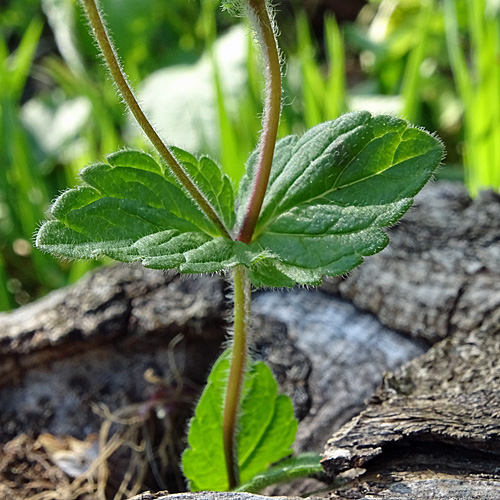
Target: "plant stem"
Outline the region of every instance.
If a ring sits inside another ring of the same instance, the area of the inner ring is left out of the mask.
[[[145,115],[136,98],[119,63],[116,51],[109,37],[107,28],[95,0],[82,0],[89,22],[111,75],[123,99],[148,138],[175,175],[180,183],[192,197],[206,216],[213,222],[223,236],[232,239],[223,222],[211,205],[169,150]]]
[[[262,49],[265,67],[266,90],[262,123],[263,127],[260,139],[260,152],[257,171],[252,191],[243,222],[238,235],[237,240],[247,243],[251,241],[258,219],[269,180],[281,110],[281,70],[278,50],[271,19],[265,0],[248,0],[248,11]],[[233,269],[234,291],[234,332],[231,362],[224,408],[223,427],[224,450],[229,487],[230,491],[239,485],[239,476],[236,437],[236,425],[247,356],[248,345],[247,338],[249,326],[251,299],[251,286],[246,267],[239,265]]]
[[[265,68],[265,94],[262,124],[263,127],[260,140],[260,152],[257,170],[252,191],[243,222],[236,239],[247,244],[251,241],[258,219],[268,184],[274,152],[281,110],[281,70],[277,44],[269,11],[266,0],[248,0],[248,12],[262,49]]]
[[[237,487],[239,483],[239,476],[236,441],[236,425],[247,356],[247,338],[249,330],[251,298],[251,285],[246,268],[242,264],[233,268],[234,292],[234,326],[232,354],[223,414],[223,432],[224,450],[229,489],[231,490]]]

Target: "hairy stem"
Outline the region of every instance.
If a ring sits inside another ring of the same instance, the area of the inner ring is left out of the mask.
[[[248,10],[258,39],[261,44],[265,68],[265,81],[266,79],[264,106],[262,125],[263,127],[260,140],[260,152],[257,170],[250,198],[241,227],[237,236],[237,240],[247,243],[251,241],[258,219],[268,184],[274,152],[281,110],[281,70],[277,44],[269,11],[266,0],[248,0]]]
[[[265,0],[248,0],[247,8],[262,49],[265,66],[266,89],[263,118],[263,128],[260,140],[260,152],[257,171],[251,195],[237,240],[247,243],[251,241],[257,222],[269,180],[281,110],[281,70],[278,50],[271,19]],[[233,269],[234,291],[234,333],[231,362],[224,408],[223,427],[224,450],[229,487],[230,491],[239,485],[239,476],[236,437],[236,425],[247,356],[249,323],[251,300],[251,286],[246,268],[240,264]]]
[[[213,222],[223,236],[232,238],[221,219],[208,201],[169,150],[145,115],[136,98],[118,61],[116,51],[111,41],[100,11],[95,0],[82,0],[90,24],[109,71],[123,99],[148,138],[175,175],[180,183],[192,197],[206,216]]]
[[[239,476],[236,441],[236,424],[247,357],[248,345],[247,339],[249,330],[251,295],[251,286],[246,267],[239,265],[233,268],[234,292],[234,328],[232,354],[227,389],[224,406],[223,423],[223,432],[224,450],[229,489],[231,490],[237,487],[239,483]]]

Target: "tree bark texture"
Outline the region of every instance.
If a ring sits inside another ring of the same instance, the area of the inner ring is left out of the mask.
[[[500,285],[499,274],[500,252],[500,195],[491,191],[482,192],[476,200],[472,201],[463,186],[457,183],[437,183],[427,187],[417,196],[414,207],[406,214],[401,223],[388,230],[390,243],[384,251],[365,260],[364,264],[350,273],[347,279],[325,279],[324,289],[339,294],[364,310],[371,311],[388,327],[405,333],[430,343],[434,343],[457,331],[467,333],[476,328],[487,328],[500,322]]]
[[[417,206],[401,224],[393,229],[390,247],[365,265],[344,282],[333,284],[340,293],[369,310],[379,310],[381,321],[413,336],[437,343],[426,353],[410,362],[394,373],[388,373],[365,410],[335,433],[328,442],[324,454],[323,465],[332,476],[355,470],[358,485],[338,490],[339,498],[418,498],[442,498],[438,494],[456,498],[493,498],[500,493],[499,473],[500,435],[500,198],[492,192],[484,193],[472,203],[458,186],[438,186],[426,190],[418,199]]]
[[[152,387],[143,377],[146,370],[151,369],[172,387],[176,384],[175,373],[185,374],[191,389],[201,384],[224,334],[225,319],[224,296],[224,282],[220,280],[185,280],[171,274],[150,271],[133,266],[112,266],[91,274],[74,286],[55,292],[35,303],[0,316],[0,439],[4,441],[22,432],[29,433],[51,432],[56,435],[68,434],[80,438],[98,430],[102,419],[92,410],[92,405],[106,405],[112,410],[134,403],[147,401]],[[176,337],[183,340],[174,347]]]
[[[177,460],[185,444],[186,420],[190,415],[210,366],[220,351],[229,307],[224,298],[226,287],[224,280],[215,277],[190,279],[132,266],[114,266],[99,270],[68,289],[56,292],[36,303],[0,317],[1,340],[0,437],[5,442],[21,433],[37,436],[41,433],[85,439],[89,434],[98,433],[103,420],[102,412],[95,409],[106,407],[112,412],[127,410],[126,417],[144,413],[157,398],[170,412],[162,424],[177,438],[176,446]],[[254,296],[253,356],[269,363],[283,391],[292,398],[296,414],[301,421],[295,446],[297,451],[321,451],[333,428],[337,428],[362,410],[366,399],[373,393],[384,371],[396,368],[424,351],[419,343],[390,331],[372,315],[358,311],[346,301],[312,289],[284,292],[261,292]],[[158,485],[174,489],[183,487],[179,472]],[[143,375],[150,369],[163,381],[160,386],[149,383]],[[303,482],[290,489],[282,487],[284,493],[306,489],[310,484]],[[168,463],[169,467],[179,471],[175,460]],[[179,396],[182,401],[172,405]]]

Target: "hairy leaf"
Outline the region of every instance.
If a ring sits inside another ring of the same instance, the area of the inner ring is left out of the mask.
[[[125,262],[140,260],[145,266],[160,269],[176,268],[183,273],[215,273],[242,264],[248,267],[253,285],[277,287],[320,283],[322,276],[344,274],[360,264],[364,257],[379,252],[387,245],[388,239],[383,229],[397,222],[410,207],[416,194],[433,175],[443,157],[443,147],[438,139],[400,119],[388,116],[373,116],[367,112],[356,112],[314,127],[301,137],[290,136],[278,141],[266,196],[252,242],[248,245],[225,238],[169,173],[150,156],[142,152],[122,151],[109,156],[107,162],[89,166],[80,173],[85,185],[63,193],[52,207],[53,220],[44,224],[37,235],[37,246],[44,250],[71,258],[92,258],[104,255]],[[184,151],[173,147],[174,154],[217,213],[229,232],[242,222],[256,173],[258,153],[250,155],[235,204],[231,181],[212,160],[206,157],[199,159]]]
[[[215,209],[222,217],[226,227],[231,229],[234,225],[235,220],[234,205],[234,191],[229,177],[224,173],[220,167],[209,158],[204,156],[199,159],[188,153],[178,148],[172,147],[171,150],[179,161],[183,164],[184,168],[201,190],[204,193],[208,196],[209,201]]]
[[[180,186],[169,172],[149,155],[138,151],[121,151],[108,156],[108,162],[91,165],[82,170],[80,175],[85,185],[67,191],[58,198],[51,208],[51,213],[55,219],[45,223],[38,232],[36,244],[40,249],[71,258],[96,258],[104,255],[125,262],[141,260],[146,266],[163,269],[181,267],[187,261],[189,252],[199,249],[211,241],[217,256],[226,251],[225,240],[221,238],[218,230]],[[177,156],[229,229],[234,221],[234,196],[230,181],[212,161],[207,158],[197,159],[182,150],[176,149]],[[192,260],[198,263],[199,273],[212,271],[210,265],[203,266],[204,259],[196,252]]]
[[[241,482],[248,482],[257,474],[265,471],[270,464],[279,460],[290,454],[297,428],[297,424],[290,399],[286,396],[277,394],[277,385],[269,368],[262,361],[251,364],[246,374],[243,388],[237,439],[238,460]],[[189,447],[183,454],[182,462],[184,474],[188,478],[191,491],[207,490],[226,491],[228,487],[223,448],[222,431],[222,416],[224,396],[227,383],[230,359],[227,350],[215,364],[209,376],[207,385],[196,408],[195,415],[190,424],[188,439]]]
[[[295,457],[287,458],[272,466],[264,472],[257,474],[249,481],[238,487],[235,491],[242,491],[250,493],[258,493],[263,489],[271,485],[287,482],[289,482],[295,479],[315,476],[324,472],[320,462],[321,456],[316,453],[305,453]]]
[[[379,252],[387,245],[388,239],[382,228],[397,222],[412,204],[413,198],[435,172],[443,156],[443,147],[438,139],[400,119],[387,116],[373,116],[367,112],[349,113],[334,121],[318,125],[299,138],[291,136],[278,142],[268,188],[251,247],[255,254],[259,251],[268,256],[265,260],[259,259],[251,266],[250,273],[253,283],[258,286],[290,286],[296,283],[313,285],[320,283],[322,275],[337,275],[346,273],[361,263],[364,257]],[[239,208],[237,218],[241,221],[250,192],[251,181],[255,173],[257,156],[253,153],[247,167],[247,176],[242,181],[237,203]]]

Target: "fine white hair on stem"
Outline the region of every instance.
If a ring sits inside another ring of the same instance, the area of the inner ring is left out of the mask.
[[[226,277],[226,281],[228,285],[228,289],[225,295],[226,301],[232,307],[228,307],[224,316],[227,325],[226,329],[227,337],[222,344],[223,349],[231,348],[233,339],[234,331],[233,327],[234,323],[234,301],[235,297],[234,288],[234,282],[232,273],[228,273]],[[245,294],[245,310],[246,322],[248,326],[247,331],[247,345],[248,347],[251,343],[252,334],[250,321],[251,311],[251,289],[246,288],[244,292]]]
[[[261,55],[264,60],[263,63],[267,67],[268,63],[266,55],[265,44],[262,35],[262,30],[257,28],[260,24],[261,20],[256,14],[253,8],[249,5],[248,1],[244,3],[244,11],[250,20],[253,36],[255,41],[261,48]],[[279,36],[279,29],[275,19],[276,8],[272,2],[266,0],[265,3],[271,25],[271,28],[276,40]],[[278,45],[277,48],[281,68],[283,73],[284,61],[284,55]]]

